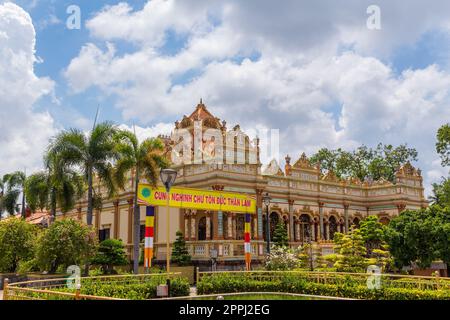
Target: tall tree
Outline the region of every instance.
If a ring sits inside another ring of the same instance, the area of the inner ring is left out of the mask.
[[[120,158],[116,161],[115,179],[119,187],[123,189],[125,185],[125,181],[128,173],[134,170],[134,220],[133,224],[134,232],[134,250],[133,248],[134,264],[133,269],[135,274],[138,274],[139,256],[140,232],[140,212],[137,198],[138,188],[141,178],[145,178],[149,184],[156,186],[159,178],[159,173],[161,168],[166,168],[168,164],[166,159],[163,155],[164,145],[160,139],[150,138],[146,139],[140,143],[137,137],[134,133],[127,131],[120,131],[114,136],[117,143],[116,148],[120,154]]]
[[[432,184],[433,188],[432,193],[433,191],[433,195],[429,196],[429,200],[434,204],[440,205],[442,207],[450,207],[450,178],[446,178],[442,177],[442,179],[441,183],[434,183]]]
[[[417,160],[417,151],[413,148],[408,148],[407,145],[401,145],[397,147],[390,145],[379,144],[376,149],[369,148],[363,145],[350,152],[340,149],[334,150],[330,150],[326,148],[321,149],[310,158],[311,164],[319,164],[323,173],[332,171],[340,178],[346,178],[353,177],[363,181],[367,179],[373,179],[377,180],[383,178],[395,183],[395,174],[398,168],[409,161],[413,161]]]
[[[6,209],[10,215],[14,214],[17,208],[17,202],[21,193],[22,193],[21,208],[21,214],[22,218],[25,218],[26,212],[26,198],[24,190],[26,178],[26,174],[20,170],[15,172],[4,176],[4,183],[7,183],[6,193],[4,197],[5,205]]]
[[[392,256],[394,257],[394,262],[397,267],[409,266],[413,263],[417,263],[418,267],[425,268],[429,267],[434,260],[439,257],[436,248],[436,228],[435,211],[428,208],[415,211],[413,210],[406,210],[392,220],[387,229],[386,236]]]
[[[442,166],[449,166],[450,164],[450,124],[445,124],[438,130],[437,135],[436,151],[440,155],[442,162]]]
[[[79,168],[82,172],[87,185],[88,192],[87,211],[87,224],[92,225],[93,218],[94,198],[94,177],[98,177],[98,183],[105,189],[109,197],[113,196],[116,190],[113,179],[113,167],[112,162],[119,157],[113,137],[117,130],[115,126],[109,122],[104,122],[94,126],[93,130],[86,135],[83,131],[76,129],[72,129],[64,131],[55,137],[49,148],[49,153],[56,154],[65,164],[74,168]]]
[[[378,217],[374,216],[370,216],[360,222],[360,226],[359,228],[361,235],[364,239],[367,252],[368,256],[371,256],[374,250],[382,248],[385,243],[385,232],[386,227],[383,224],[379,222]]]
[[[58,205],[63,213],[70,211],[74,206],[76,201],[82,197],[84,190],[84,182],[82,177],[78,173],[65,163],[61,159],[58,154],[48,152],[44,160],[46,171],[36,173],[27,178],[25,186],[25,192],[28,204],[33,212],[37,209],[44,210],[44,208],[49,208],[54,221],[56,217],[56,209]]]
[[[280,222],[276,225],[273,236],[273,242],[275,246],[282,247],[288,247],[288,236],[287,229],[284,223]]]
[[[3,177],[1,177],[0,182],[0,221],[2,218],[2,216],[4,212],[5,208],[4,203],[5,185],[4,180],[3,182]]]

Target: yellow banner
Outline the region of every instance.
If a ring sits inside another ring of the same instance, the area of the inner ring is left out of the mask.
[[[256,207],[256,198],[242,194],[218,191],[212,191],[196,189],[172,187],[170,191],[170,199],[169,203],[170,207],[218,211],[227,211],[245,213],[255,213]],[[167,193],[164,187],[154,188],[147,184],[139,184],[138,189],[138,200],[140,204],[151,206],[167,206]]]

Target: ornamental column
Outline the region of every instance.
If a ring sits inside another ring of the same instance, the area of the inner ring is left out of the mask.
[[[211,240],[211,220],[210,213],[208,210],[206,213],[206,240]]]
[[[257,240],[263,240],[263,204],[262,199],[263,189],[257,189],[256,192],[256,202],[257,210],[256,208],[257,220],[257,237],[254,238]]]
[[[293,214],[294,208],[294,200],[288,200],[289,214],[289,236],[290,236],[289,240],[291,241],[295,241],[294,222],[294,218]]]
[[[253,239],[258,239],[258,219],[256,215],[252,215],[253,217]]]
[[[310,225],[311,235],[310,233],[311,242],[315,241],[315,224],[313,220],[310,224]]]
[[[192,210],[191,213],[191,230],[190,228],[191,234],[190,232],[191,237],[191,241],[195,241],[196,239],[196,210]]]
[[[236,213],[233,212],[232,215],[232,239],[235,240],[236,240],[237,236],[236,231]]]
[[[119,200],[117,200],[113,202],[114,206],[114,239],[119,239],[119,233],[120,220],[119,209]]]
[[[345,203],[344,204],[344,215],[345,231],[346,235],[349,231],[349,214],[348,210],[349,208],[349,204]]]
[[[319,207],[319,215],[320,231],[320,235],[319,239],[322,240],[324,240],[325,233],[324,226],[324,216],[323,209],[324,203],[322,202],[320,202],[318,203]]]
[[[184,237],[186,241],[189,241],[190,234],[189,229],[189,225],[190,213],[187,209],[184,215]]]
[[[134,203],[133,198],[131,198],[127,200],[128,206],[128,236],[127,238],[128,244],[132,244],[133,242],[133,205]]]
[[[295,224],[295,235],[296,241],[300,241],[301,239],[300,226],[300,222],[298,220]]]
[[[223,213],[220,209],[218,212],[217,210],[217,215],[214,215],[213,219],[214,229],[214,233],[213,238],[216,239],[222,240],[224,239],[223,220]],[[216,191],[223,191],[224,189],[224,185],[214,185],[213,184],[212,189]]]
[[[325,232],[327,241],[328,240],[330,240],[329,225],[329,223],[327,222],[324,227],[325,227]]]
[[[233,231],[232,233],[233,226],[232,217],[232,213],[228,212],[230,213],[227,213],[227,238],[229,239],[233,239]]]

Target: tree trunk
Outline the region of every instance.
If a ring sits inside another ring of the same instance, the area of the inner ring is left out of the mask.
[[[55,188],[52,188],[51,201],[51,222],[52,224],[55,220],[56,222],[56,192]]]
[[[88,171],[88,194],[87,213],[87,224],[90,226],[92,226],[93,214],[93,189],[92,168],[89,168]]]
[[[23,187],[22,190],[22,205],[21,214],[23,219],[27,218],[26,217],[25,202],[25,191]]]
[[[93,180],[92,176],[93,172],[92,173],[92,168],[88,168],[88,193],[87,214],[87,222],[88,226],[92,226],[93,214]],[[90,265],[88,260],[85,265],[84,273],[84,277],[89,275],[89,269]]]
[[[134,238],[133,239],[133,270],[134,274],[138,274],[139,270],[139,264],[140,242],[140,209],[137,201],[137,197],[139,181],[140,177],[139,176],[139,167],[136,167],[135,182],[134,202],[133,219]]]

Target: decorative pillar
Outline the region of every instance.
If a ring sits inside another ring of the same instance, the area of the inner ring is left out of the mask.
[[[348,210],[349,208],[349,204],[345,203],[344,206],[344,216],[345,230],[346,235],[349,231],[349,214]]]
[[[223,239],[224,239],[223,221],[223,213],[221,210],[217,212],[217,238],[222,240]]]
[[[210,213],[208,210],[206,213],[206,240],[211,240],[211,220]]]
[[[191,241],[195,241],[196,239],[196,211],[194,210],[192,211],[191,212]]]
[[[120,231],[119,232],[120,224],[119,205],[119,200],[115,200],[113,204],[114,204],[114,237],[115,239],[119,239]]]
[[[128,244],[132,244],[133,242],[133,203],[133,198],[131,198],[127,200],[128,206],[128,236],[127,238]]]
[[[184,237],[188,242],[190,235],[189,228],[189,224],[190,214],[189,210],[186,210],[186,211],[184,215]]]
[[[252,215],[253,217],[253,237],[254,239],[258,239],[258,219],[256,215]]]
[[[295,235],[296,241],[300,241],[301,239],[300,228],[301,230],[300,226],[300,222],[298,220],[295,224]]]
[[[223,220],[223,213],[220,209],[216,214],[213,215],[213,238],[221,240],[224,239]],[[212,189],[216,191],[223,191],[224,189],[224,185],[212,185]]]
[[[232,230],[233,226],[232,217],[232,213],[227,213],[227,221],[228,219],[227,226],[227,237],[228,239],[232,239],[233,238],[233,234]]]
[[[311,238],[311,242],[314,241],[315,241],[315,223],[313,222],[311,222],[310,225],[311,232],[310,236]]]
[[[295,237],[294,222],[294,217],[293,213],[294,209],[294,200],[288,200],[289,218],[289,240],[291,241],[295,241]]]
[[[256,201],[257,209],[257,213],[256,211],[257,217],[257,223],[258,221],[257,228],[257,237],[254,238],[256,239],[263,240],[263,206],[262,197],[263,191],[262,189],[258,189],[256,190],[257,202]]]
[[[329,227],[329,223],[326,223],[324,227],[325,227],[325,232],[327,241],[328,240],[330,240]]]
[[[325,233],[324,228],[324,219],[323,208],[324,204],[323,202],[319,202],[319,214],[320,232],[320,240],[324,240]]]
[[[232,238],[234,241],[237,237],[236,228],[236,213],[232,213]]]

